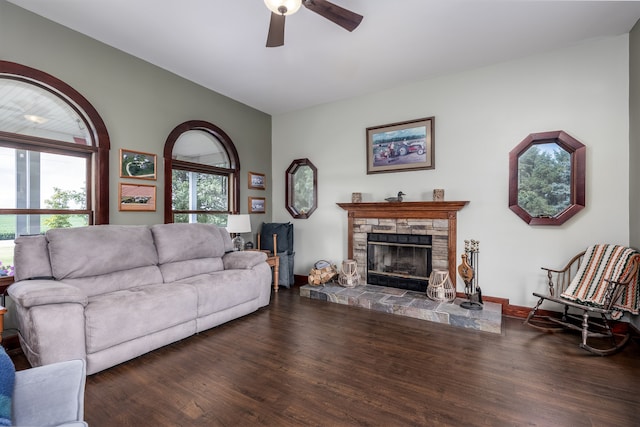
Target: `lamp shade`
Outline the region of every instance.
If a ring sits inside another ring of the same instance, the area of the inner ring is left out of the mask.
[[[226,228],[229,233],[247,233],[251,232],[250,215],[246,214],[238,214],[234,215],[228,215]]]
[[[266,6],[274,13],[284,15],[290,15],[296,12],[301,6],[302,0],[264,0]]]
[[[226,228],[229,233],[237,235],[232,239],[234,250],[239,251],[243,251],[245,242],[240,233],[247,233],[251,232],[250,216],[247,214],[236,214],[234,215],[228,215]]]

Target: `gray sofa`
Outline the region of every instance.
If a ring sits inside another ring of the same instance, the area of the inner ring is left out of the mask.
[[[48,230],[45,235],[18,237],[15,242],[15,283],[7,290],[14,304],[21,346],[32,367],[67,360],[82,359],[87,361],[87,374],[95,373],[163,346],[255,311],[269,304],[271,292],[271,271],[266,261],[266,254],[256,251],[235,252],[228,232],[223,228],[205,224],[163,224],[150,226],[129,226],[107,225]]]

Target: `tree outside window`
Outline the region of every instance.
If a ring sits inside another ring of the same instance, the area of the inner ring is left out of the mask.
[[[42,71],[12,62],[0,60],[0,181],[4,185],[0,194],[0,276],[12,274],[14,240],[18,235],[41,234],[50,228],[69,227],[109,223],[108,200],[108,164],[110,143],[104,122],[89,101],[67,84]]]
[[[188,121],[176,127],[170,134],[165,145],[164,157],[165,167],[165,222],[198,223],[210,223],[225,227],[228,214],[238,212],[239,185],[239,165],[238,154],[232,141],[221,129],[210,123],[202,121]]]
[[[571,154],[554,143],[533,145],[518,158],[518,177],[519,181],[518,204],[533,217],[548,216],[552,217],[562,212],[570,205],[571,195]]]

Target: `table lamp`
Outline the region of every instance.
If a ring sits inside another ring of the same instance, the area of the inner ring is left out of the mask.
[[[240,233],[250,233],[251,231],[250,215],[246,214],[230,214],[228,216],[226,229],[230,234],[234,234],[236,236],[232,239],[234,250],[243,250],[245,242]]]

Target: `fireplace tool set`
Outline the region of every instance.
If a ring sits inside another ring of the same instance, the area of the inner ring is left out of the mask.
[[[471,310],[483,310],[483,305],[481,289],[478,284],[479,270],[478,256],[479,250],[479,241],[475,240],[465,240],[465,252],[462,256],[462,262],[458,267],[458,271],[465,284],[465,294],[468,300],[460,304],[460,307]]]

